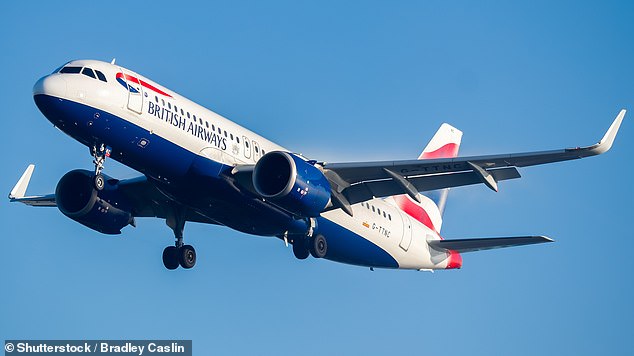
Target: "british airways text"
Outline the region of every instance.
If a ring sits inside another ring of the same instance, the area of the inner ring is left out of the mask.
[[[175,112],[167,109],[152,102],[148,102],[148,113],[164,121],[168,122],[174,126],[180,128],[184,131],[209,143],[219,149],[226,150],[227,147],[226,142],[226,138],[222,137],[218,134],[192,120],[189,120]]]

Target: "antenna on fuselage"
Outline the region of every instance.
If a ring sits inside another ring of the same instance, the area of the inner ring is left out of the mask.
[[[111,62],[110,63],[114,65],[116,60],[116,58],[113,58]]]

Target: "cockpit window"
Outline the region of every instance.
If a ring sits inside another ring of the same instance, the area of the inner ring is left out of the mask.
[[[96,77],[93,70],[91,68],[85,67],[84,67],[81,73],[84,75],[91,77],[91,78],[96,79]]]
[[[97,76],[99,80],[104,81],[102,82],[107,82],[105,75],[101,72],[97,70],[95,70]]]
[[[60,73],[73,74],[77,74],[81,72],[82,67],[68,66],[63,68],[60,71]]]
[[[67,63],[55,69],[51,74],[53,74],[57,73],[67,64],[69,63]]]

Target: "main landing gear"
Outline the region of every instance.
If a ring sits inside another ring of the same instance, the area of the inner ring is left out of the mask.
[[[328,248],[326,239],[322,234],[312,235],[315,228],[315,222],[313,218],[309,222],[309,226],[308,230],[304,236],[299,236],[294,239],[292,243],[293,254],[300,260],[306,259],[310,255],[316,258],[323,258],[326,256]]]
[[[324,258],[327,253],[327,243],[325,237],[321,235],[317,235],[310,237],[301,237],[294,240],[292,246],[295,257],[301,260],[306,259],[310,255],[316,258]]]
[[[190,269],[196,264],[196,253],[194,247],[190,245],[185,245],[183,241],[183,233],[185,222],[185,217],[183,211],[177,208],[177,212],[167,219],[166,222],[169,227],[173,229],[176,241],[174,246],[169,246],[164,249],[162,257],[164,266],[170,270],[177,269],[179,265],[183,268]]]

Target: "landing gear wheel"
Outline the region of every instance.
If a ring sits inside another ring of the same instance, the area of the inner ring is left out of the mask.
[[[170,270],[174,270],[174,269],[178,268],[179,264],[178,253],[178,249],[174,246],[169,246],[164,249],[163,254],[163,262],[165,267]]]
[[[195,266],[196,260],[196,253],[194,248],[190,245],[183,245],[178,251],[178,259],[180,264],[182,268],[189,269]]]
[[[322,258],[326,256],[327,252],[327,243],[325,238],[321,235],[316,235],[312,240],[312,242],[310,248],[310,253],[313,257],[318,258]]]
[[[102,174],[97,174],[94,178],[94,187],[99,191],[103,190],[105,186],[105,180]]]
[[[309,255],[309,251],[307,247],[306,246],[306,239],[304,238],[299,238],[294,241],[292,246],[293,252],[296,258],[301,260],[306,259]]]

